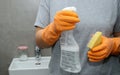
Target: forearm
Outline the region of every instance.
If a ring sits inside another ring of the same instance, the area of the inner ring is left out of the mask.
[[[61,33],[62,32],[56,32],[54,28],[54,24],[52,23],[51,23],[44,28],[45,29],[38,27],[36,29],[36,43],[38,46],[38,47],[42,48],[46,48],[52,46],[54,44],[56,44],[54,43],[58,40]]]
[[[37,30],[39,28],[36,28],[36,44],[39,48],[46,48],[50,47],[50,45],[44,42],[41,36],[41,33],[42,29]]]

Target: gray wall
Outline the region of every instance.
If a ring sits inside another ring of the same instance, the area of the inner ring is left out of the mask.
[[[29,56],[34,56],[34,46],[35,42],[34,35],[34,27],[33,27],[35,20],[37,12],[38,6],[40,1],[38,0],[0,0],[0,75],[8,75],[8,68],[11,62],[12,58],[14,58],[17,54],[17,49],[15,48],[21,44],[27,45],[29,48],[28,53],[29,51]],[[42,53],[44,55],[50,55],[50,51],[48,48],[47,50],[43,50]]]

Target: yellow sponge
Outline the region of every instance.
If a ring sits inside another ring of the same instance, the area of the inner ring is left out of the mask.
[[[102,32],[99,32],[99,31],[95,33],[89,42],[87,46],[87,47],[91,49],[96,46],[100,44],[102,40],[101,37],[102,39]]]

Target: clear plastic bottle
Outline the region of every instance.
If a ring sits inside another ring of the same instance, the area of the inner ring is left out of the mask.
[[[27,60],[27,56],[28,58],[27,54],[28,55],[27,49],[28,51],[28,47],[26,46],[20,46],[17,48],[18,52],[18,57],[20,61],[24,61]]]
[[[81,68],[80,62],[79,51],[79,47],[75,39],[74,38],[73,34],[73,30],[69,30],[71,31],[66,31],[62,33],[60,40],[60,45],[61,43],[60,47],[61,45],[61,53],[60,66],[63,70],[74,73],[76,73],[80,72]],[[74,9],[73,6],[72,8]],[[67,10],[69,9],[68,7]]]

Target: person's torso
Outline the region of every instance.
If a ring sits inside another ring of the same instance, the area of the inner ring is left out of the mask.
[[[74,30],[74,36],[78,43],[80,48],[80,62],[82,66],[81,74],[80,72],[78,75],[100,75],[98,74],[102,75],[102,74],[101,70],[103,66],[103,63],[105,67],[107,64],[107,68],[105,69],[110,69],[111,66],[108,65],[113,61],[111,60],[108,61],[112,61],[107,63],[101,62],[97,64],[90,63],[87,59],[87,51],[88,53],[87,43],[88,43],[90,39],[92,34],[93,34],[97,31],[101,31],[103,34],[104,35],[109,37],[111,36],[113,32],[113,28],[115,24],[117,17],[117,0],[50,0],[50,21],[52,22],[54,18],[54,16],[57,11],[61,10],[66,7],[70,7],[73,6],[77,8],[77,12],[79,16],[80,20],[79,24],[78,22],[75,29]],[[57,46],[56,44],[54,48],[53,46],[53,50],[51,63],[54,62],[58,63],[52,66],[59,65],[60,57],[60,50],[59,46],[60,44],[58,41]],[[54,69],[56,69],[55,67]]]

